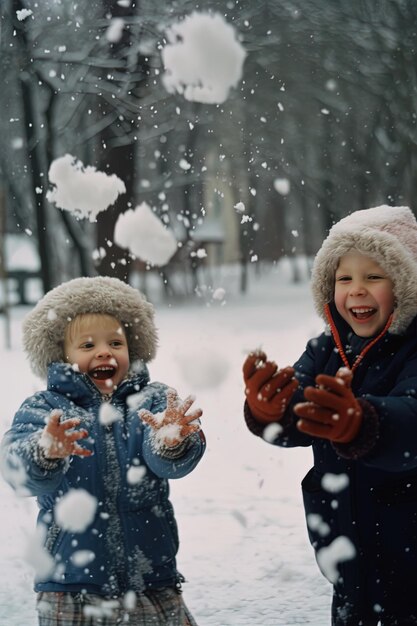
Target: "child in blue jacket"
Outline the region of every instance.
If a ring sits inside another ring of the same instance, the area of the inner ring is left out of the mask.
[[[168,479],[181,478],[193,470],[204,453],[205,441],[199,424],[200,410],[189,411],[194,399],[190,396],[182,403],[174,390],[161,383],[150,383],[146,362],[154,357],[157,341],[153,308],[137,290],[113,277],[77,278],[62,284],[45,295],[24,321],[23,340],[32,368],[38,376],[47,378],[47,389],[27,399],[19,409],[2,443],[2,470],[7,481],[21,493],[37,496],[39,508],[38,526],[44,537],[44,560],[36,576],[37,606],[40,626],[77,626],[129,624],[135,626],[154,624],[174,626],[196,626],[182,598],[181,587],[182,577],[175,566],[178,543],[177,527],[169,497]]]
[[[246,392],[245,419],[250,430],[273,444],[286,447],[312,446],[314,465],[303,480],[302,487],[309,536],[321,571],[333,585],[332,626],[408,626],[417,624],[417,594],[415,588],[417,561],[417,223],[409,208],[382,206],[355,212],[334,225],[315,258],[312,275],[312,290],[317,311],[328,323],[327,331],[309,342],[304,353],[294,366],[281,369],[262,352],[250,353],[243,367]]]

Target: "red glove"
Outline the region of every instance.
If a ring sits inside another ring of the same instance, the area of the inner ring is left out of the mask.
[[[300,431],[316,437],[320,437],[338,443],[348,443],[354,439],[358,433],[363,419],[362,408],[351,390],[352,372],[346,368],[340,368],[335,377],[322,374],[315,377],[318,388],[308,387],[304,390],[304,396],[308,402],[295,404],[294,411],[301,419],[297,422],[297,426]]]
[[[245,386],[246,399],[253,416],[261,423],[270,423],[278,421],[283,417],[288,404],[299,384],[294,377],[294,368],[289,366],[279,371],[276,363],[269,361],[263,352],[254,352],[248,356],[243,366],[243,371]]]

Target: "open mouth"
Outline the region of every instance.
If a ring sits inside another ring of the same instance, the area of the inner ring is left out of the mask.
[[[376,312],[376,309],[371,307],[354,307],[350,309],[351,314],[355,317],[355,319],[362,321],[370,319]]]
[[[110,366],[100,366],[89,371],[89,376],[97,380],[105,380],[111,378],[115,375],[116,371],[116,367]]]

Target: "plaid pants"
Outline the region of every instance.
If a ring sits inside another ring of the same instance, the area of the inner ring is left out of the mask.
[[[173,589],[166,589],[150,591],[135,597],[132,602],[121,599],[106,599],[100,596],[89,594],[58,592],[40,592],[37,597],[37,607],[39,622],[39,626],[115,626],[119,625],[138,626],[198,626],[183,601],[182,595]]]

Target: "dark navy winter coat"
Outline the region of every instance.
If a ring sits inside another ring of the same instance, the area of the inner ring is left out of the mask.
[[[302,481],[302,488],[310,541],[317,551],[341,536],[349,538],[356,548],[356,558],[342,562],[339,568],[340,576],[335,588],[353,612],[360,615],[382,609],[397,615],[400,607],[407,614],[417,614],[417,595],[415,587],[417,567],[417,317],[402,336],[387,334],[368,352],[354,373],[352,388],[356,396],[363,399],[364,421],[357,439],[349,444],[333,444],[327,440],[309,436],[298,431],[295,425],[297,418],[290,407],[282,422],[283,430],[274,443],[281,446],[312,446],[315,464]],[[323,334],[308,343],[306,350],[294,366],[300,385],[291,405],[304,400],[303,389],[309,385],[315,386],[315,377],[321,373],[334,375],[343,364],[330,334]],[[356,336],[332,307],[332,313],[351,363],[367,341]],[[323,488],[322,479],[325,474],[347,474],[349,485],[340,491],[333,492]],[[255,434],[261,435],[264,427],[256,425],[246,406],[247,424]],[[331,531],[320,534],[323,526],[312,524],[310,514],[318,514]]]
[[[137,413],[139,407],[157,413],[166,409],[166,385],[150,382],[146,365],[134,378],[122,382],[109,401],[120,413],[120,419],[106,426],[100,424],[99,413],[103,398],[88,376],[73,371],[71,366],[56,362],[49,367],[47,390],[37,393],[23,403],[3,441],[3,471],[8,481],[36,496],[40,509],[38,522],[46,527],[45,546],[57,563],[52,574],[36,581],[35,590],[40,591],[86,591],[103,595],[119,595],[129,590],[139,593],[148,588],[174,586],[182,579],[175,566],[178,541],[177,527],[169,497],[168,479],[184,477],[197,465],[204,451],[205,445],[202,433],[193,434],[180,458],[166,458],[153,446],[150,428],[142,423]],[[72,456],[69,461],[53,461],[48,469],[39,465],[34,454],[39,436],[52,409],[62,409],[64,418],[78,417],[90,436],[81,444],[95,452],[89,457]],[[84,489],[96,498],[98,505],[94,520],[82,533],[71,533],[60,528],[54,518],[54,504],[71,488]],[[94,555],[93,562],[80,566],[70,558],[75,551],[90,550]],[[131,466],[141,466],[147,470],[140,482],[128,483],[127,472]],[[22,482],[22,462],[25,471]]]

